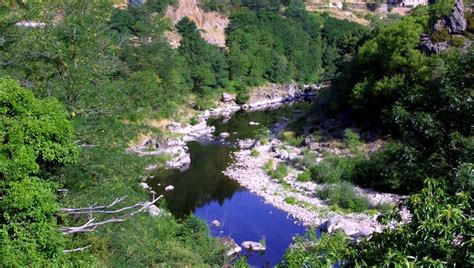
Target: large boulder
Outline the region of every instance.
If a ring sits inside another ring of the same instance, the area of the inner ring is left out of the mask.
[[[358,238],[368,236],[372,234],[375,230],[375,228],[353,221],[346,219],[339,215],[335,215],[337,216],[330,217],[322,226],[327,232],[332,233],[339,230],[343,231],[347,236],[354,238]]]
[[[252,251],[261,252],[266,250],[266,247],[260,243],[251,241],[246,241],[242,242],[241,246],[247,250]]]
[[[465,18],[465,13],[464,4],[462,0],[455,0],[455,3],[453,8],[452,13],[444,18],[447,27],[450,34],[463,34],[465,31],[467,26],[467,22]]]
[[[235,101],[235,97],[232,95],[228,93],[224,93],[226,92],[222,93],[221,100],[223,102],[230,102]]]
[[[428,55],[436,54],[441,52],[450,48],[450,44],[446,41],[442,42],[433,42],[433,41],[430,36],[426,34],[422,34],[420,38],[420,48],[422,52]]]

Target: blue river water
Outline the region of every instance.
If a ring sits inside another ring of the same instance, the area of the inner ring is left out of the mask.
[[[192,163],[186,171],[175,170],[157,171],[154,178],[148,180],[147,182],[154,191],[165,196],[168,209],[178,218],[183,218],[193,213],[199,218],[205,220],[208,224],[211,234],[216,237],[230,236],[239,246],[244,241],[265,241],[267,249],[264,253],[251,253],[243,251],[243,256],[246,256],[249,264],[255,267],[270,267],[280,262],[287,248],[292,244],[294,236],[305,232],[305,228],[284,212],[264,202],[262,198],[248,191],[222,173],[232,162],[231,153],[236,150],[234,145],[217,141],[205,142],[190,142],[188,145]],[[259,122],[261,127],[270,127],[282,118],[291,114],[291,110],[280,110],[246,113],[238,113],[228,123],[217,120],[210,123],[216,127],[216,135],[224,131],[231,133],[230,141],[251,137],[258,131],[259,127],[249,127],[249,121]],[[167,192],[163,189],[168,185],[173,185],[175,190]],[[222,225],[218,228],[210,223],[217,219]]]

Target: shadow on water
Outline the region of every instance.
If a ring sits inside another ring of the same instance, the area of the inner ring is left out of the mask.
[[[172,213],[179,218],[186,216],[193,212],[196,208],[214,200],[221,205],[227,199],[232,197],[235,192],[242,190],[239,183],[226,177],[222,172],[230,164],[231,160],[230,154],[232,149],[230,146],[226,146],[216,143],[211,143],[189,142],[188,145],[192,161],[189,169],[182,172],[178,170],[161,170],[156,173],[154,178],[146,182],[156,191],[158,195],[162,193],[167,201],[167,206]],[[167,192],[163,189],[168,185],[172,185],[175,187],[173,191]]]
[[[168,208],[177,218],[182,218],[192,213],[207,222],[212,234],[217,237],[230,236],[240,245],[244,241],[260,241],[263,237],[268,248],[264,254],[254,253],[248,255],[248,262],[253,266],[272,266],[278,263],[295,235],[305,233],[305,228],[297,223],[284,212],[266,203],[258,196],[241,187],[236,181],[230,179],[222,173],[232,162],[231,153],[236,149],[232,141],[254,137],[256,132],[263,127],[269,128],[286,117],[295,116],[291,108],[285,107],[277,110],[245,113],[237,113],[227,123],[220,119],[209,120],[209,124],[216,127],[216,135],[225,132],[231,133],[227,143],[214,141],[210,142],[190,142],[188,145],[192,163],[186,171],[172,170],[160,170],[155,173],[155,177],[147,181],[150,187],[159,194],[163,194],[166,199]],[[223,224],[219,227],[215,227],[211,223],[215,219]],[[174,190],[167,192],[163,189],[169,185],[174,185]],[[250,126],[249,121],[258,122],[260,126]]]

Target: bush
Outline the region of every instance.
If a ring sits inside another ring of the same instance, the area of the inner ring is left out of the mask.
[[[461,48],[464,47],[465,43],[465,39],[461,36],[453,36],[451,39],[451,44],[455,47]]]
[[[297,199],[294,197],[286,197],[284,200],[284,202],[291,205],[295,205],[297,203]]]
[[[449,41],[451,40],[451,36],[446,28],[444,28],[438,31],[433,32],[432,36],[432,40],[435,42],[440,42]]]
[[[318,193],[321,198],[327,200],[330,205],[336,205],[344,209],[348,210],[352,212],[360,212],[365,211],[370,208],[370,204],[367,198],[356,193],[353,185],[347,182],[343,182],[339,184],[335,184],[327,185]]]
[[[270,130],[268,128],[264,127],[257,129],[255,133],[255,138],[257,139],[263,144],[267,143],[268,140],[270,136]]]
[[[316,182],[321,183],[336,183],[342,180],[350,180],[353,176],[354,171],[354,167],[364,158],[360,157],[344,157],[333,155],[325,157],[319,164],[310,167],[311,178]]]
[[[267,174],[271,176],[271,174],[274,168],[273,167],[274,163],[273,165],[273,161],[274,160],[270,159],[268,161],[264,163],[263,168],[263,169]]]
[[[309,170],[307,169],[302,172],[302,173],[298,175],[297,180],[298,181],[303,182],[307,182],[311,180],[311,174]]]
[[[324,233],[319,236],[316,230],[310,230],[303,236],[297,236],[295,239],[296,242],[294,246],[290,247],[286,253],[280,267],[333,267],[335,263],[342,264],[344,259],[347,259],[350,254],[355,251],[351,247],[351,241],[349,237],[345,235],[343,231],[338,231],[332,234]],[[341,267],[346,265],[337,265]]]
[[[318,163],[316,163],[318,155],[314,152],[307,150],[303,152],[303,158],[299,161],[301,161],[300,163],[305,167],[309,169]]]
[[[284,179],[288,174],[288,168],[285,163],[280,163],[273,172],[271,176],[279,181],[283,181]]]
[[[288,167],[283,163],[279,163],[275,169],[273,169],[273,161],[270,159],[264,164],[263,169],[268,175],[277,180],[281,182],[283,182],[284,178],[288,175]]]
[[[352,153],[356,153],[361,152],[362,148],[362,143],[358,134],[354,132],[350,129],[346,129],[344,132],[344,139],[346,146],[351,152]]]
[[[255,158],[260,156],[260,152],[256,149],[254,149],[256,148],[252,149],[251,154],[252,157],[256,157]]]
[[[298,136],[296,136],[295,132],[291,131],[286,131],[282,133],[282,137],[283,141],[287,142],[288,144],[293,146],[298,147],[302,145],[304,140],[304,137]]]

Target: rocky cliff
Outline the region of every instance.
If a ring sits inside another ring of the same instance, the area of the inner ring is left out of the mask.
[[[216,45],[220,47],[225,47],[225,29],[229,22],[229,18],[218,12],[207,12],[201,9],[198,4],[198,0],[180,0],[178,7],[169,6],[166,12],[166,16],[174,23],[180,21],[183,17],[187,17],[196,23],[197,27],[202,30],[201,35],[208,43]],[[179,43],[179,36],[175,33],[169,33],[168,38],[173,46],[177,46]]]

